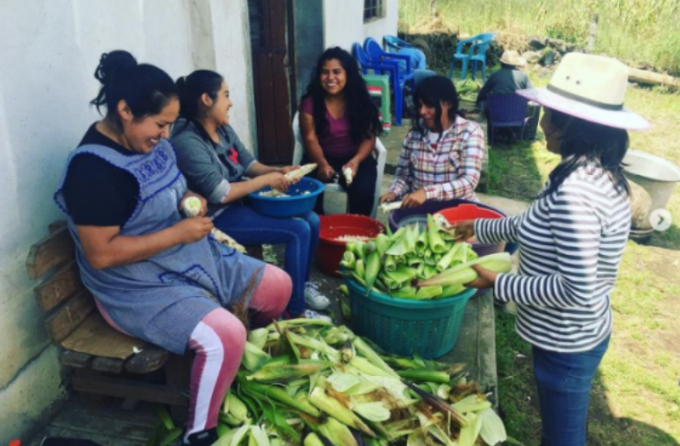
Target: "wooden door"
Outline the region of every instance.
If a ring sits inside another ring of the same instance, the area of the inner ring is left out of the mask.
[[[292,72],[292,67],[289,61],[293,59],[289,49],[294,45],[287,45],[292,34],[289,26],[292,10],[288,0],[249,0],[249,12],[256,112],[258,147],[258,158],[262,163],[283,164],[291,164],[293,152],[293,136],[291,128],[291,115],[293,108],[291,102],[291,91],[295,91],[291,83],[295,77]]]

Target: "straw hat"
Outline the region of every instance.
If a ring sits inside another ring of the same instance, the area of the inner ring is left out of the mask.
[[[649,128],[649,122],[639,115],[627,109],[623,105],[628,82],[629,68],[618,60],[607,57],[576,53],[570,53],[564,56],[546,88],[534,88],[515,91],[516,93],[530,100],[552,109],[592,122],[611,127],[632,130],[643,130]]]
[[[505,50],[502,54],[501,59],[500,57],[500,62],[507,65],[516,66],[526,66],[526,60],[520,56],[519,52],[515,50]]]

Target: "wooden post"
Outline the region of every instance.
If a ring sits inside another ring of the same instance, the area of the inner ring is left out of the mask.
[[[588,38],[587,39],[586,52],[591,53],[594,51],[595,41],[599,16],[597,13],[594,13],[590,25]]]
[[[437,14],[436,10],[436,6],[437,0],[430,0],[430,16],[433,20],[435,18]]]

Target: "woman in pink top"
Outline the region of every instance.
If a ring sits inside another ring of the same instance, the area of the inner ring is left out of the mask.
[[[322,182],[331,182],[337,177],[348,193],[349,211],[354,214],[370,215],[374,202],[376,175],[376,161],[372,155],[375,144],[376,137],[382,130],[377,108],[370,97],[356,61],[348,52],[338,47],[325,50],[321,55],[300,106],[300,126],[305,148],[304,162],[314,162],[318,164],[317,170],[311,174],[317,176]],[[323,215],[323,195],[320,194],[315,211]],[[352,169],[351,183],[347,184],[345,169]]]

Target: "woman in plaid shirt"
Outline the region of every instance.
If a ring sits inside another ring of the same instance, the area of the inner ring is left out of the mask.
[[[415,90],[414,99],[418,115],[413,121],[413,127],[407,134],[404,141],[394,180],[387,193],[380,197],[380,203],[391,202],[401,198],[403,208],[410,208],[422,205],[427,200],[442,201],[456,199],[477,200],[474,191],[479,181],[482,163],[486,148],[483,131],[477,123],[464,119],[457,115],[459,102],[457,93],[452,82],[444,76],[432,76],[422,81]]]

